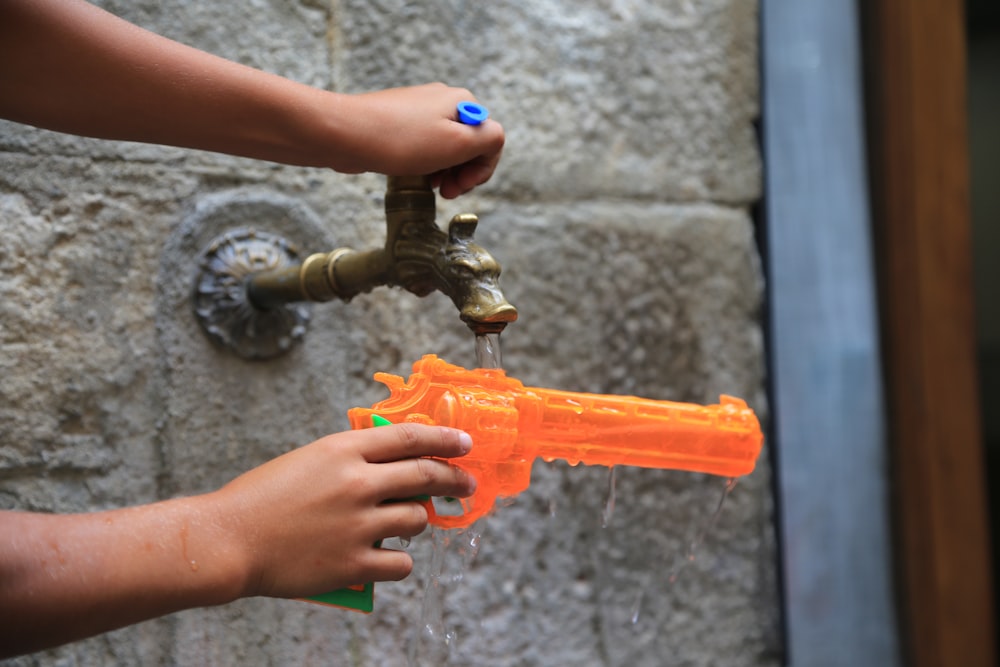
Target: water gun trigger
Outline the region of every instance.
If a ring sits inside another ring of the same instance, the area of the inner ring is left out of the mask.
[[[429,523],[433,523],[437,521],[438,517],[433,500],[430,496],[422,496],[415,499],[426,509]]]

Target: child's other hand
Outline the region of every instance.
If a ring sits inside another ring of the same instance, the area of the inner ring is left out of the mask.
[[[475,481],[459,468],[427,457],[451,458],[465,455],[472,445],[467,435],[457,430],[416,424],[404,424],[334,434],[288,453],[241,476],[214,494],[220,515],[231,523],[229,533],[237,543],[237,551],[245,555],[247,579],[244,596],[303,597],[369,581],[400,580],[411,572],[413,563],[409,553],[373,547],[378,540],[396,536],[408,538],[421,533],[429,523],[426,509],[417,502],[385,502],[422,495],[466,497],[474,493]]]

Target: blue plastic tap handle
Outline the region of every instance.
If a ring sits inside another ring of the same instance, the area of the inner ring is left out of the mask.
[[[458,114],[460,122],[467,125],[479,125],[487,119],[489,115],[489,111],[483,106],[477,103],[469,101],[464,101],[457,105]]]

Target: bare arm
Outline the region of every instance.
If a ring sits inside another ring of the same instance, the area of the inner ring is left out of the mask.
[[[187,147],[304,166],[329,167],[344,173],[437,174],[443,196],[453,197],[489,179],[498,163],[504,139],[502,126],[491,120],[475,128],[458,123],[455,106],[464,99],[474,99],[469,91],[436,84],[353,95],[326,92],[220,58],[144,30],[81,0],[3,0],[0,4],[0,117],[67,133]]]
[[[49,515],[0,511],[0,645],[0,657],[39,650],[187,608],[215,605],[254,595],[295,598],[312,595],[364,582],[403,579],[414,566],[408,553],[372,547],[377,540],[395,536],[412,537],[427,527],[427,511],[416,502],[384,502],[423,494],[467,497],[476,485],[464,472],[443,462],[415,456],[455,457],[468,452],[467,436],[455,430],[410,424],[336,434],[291,452],[241,476],[217,492],[121,510],[79,515]]]

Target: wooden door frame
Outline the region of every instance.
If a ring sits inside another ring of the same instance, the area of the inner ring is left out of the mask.
[[[979,407],[974,310],[967,131],[965,15],[963,0],[875,0],[863,3],[872,207],[879,279],[896,531],[899,601],[907,663],[916,667],[950,665],[993,667],[995,663],[993,591],[986,497],[986,474]]]

